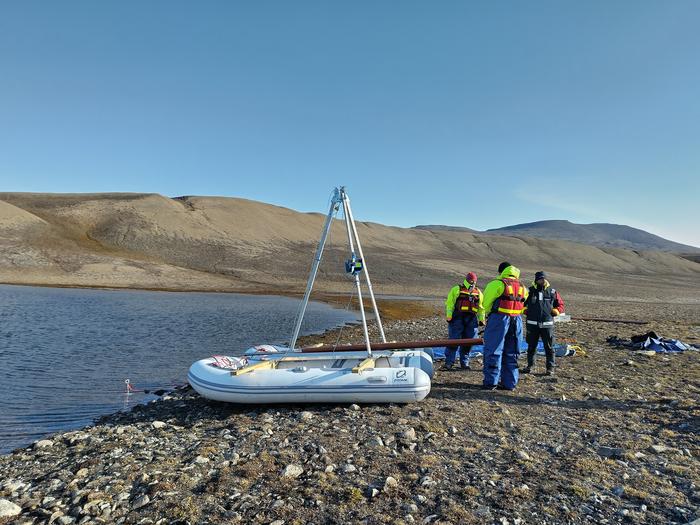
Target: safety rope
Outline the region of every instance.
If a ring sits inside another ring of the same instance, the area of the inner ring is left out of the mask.
[[[125,385],[125,389],[124,393],[128,394],[135,393],[143,393],[148,394],[153,393],[160,390],[164,390],[169,391],[177,389],[187,385],[189,383],[176,383],[174,382],[168,385],[159,385],[145,389],[135,388],[131,383],[129,377],[124,380]]]

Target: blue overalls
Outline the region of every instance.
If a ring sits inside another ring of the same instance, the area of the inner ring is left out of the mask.
[[[478,338],[478,323],[477,314],[471,314],[456,314],[448,324],[448,335],[449,339]],[[447,346],[445,352],[445,366],[449,368],[454,365],[457,350],[459,348],[460,364],[463,368],[469,365],[469,353],[472,345],[462,345],[460,346]]]
[[[513,390],[519,381],[518,360],[523,329],[521,317],[495,312],[489,315],[483,337],[484,341],[484,354],[483,358],[484,366],[484,386],[491,387],[502,385],[504,389]]]

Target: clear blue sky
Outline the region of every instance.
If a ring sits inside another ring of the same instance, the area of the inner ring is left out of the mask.
[[[347,185],[358,218],[396,225],[447,224],[483,229],[550,218],[627,224],[700,247],[700,30],[700,2],[695,0],[414,2],[340,1],[220,2],[133,1],[95,2],[48,2],[18,1],[0,3],[0,190],[48,192],[155,192],[167,195],[217,195],[247,197],[306,211],[322,211],[333,185]]]

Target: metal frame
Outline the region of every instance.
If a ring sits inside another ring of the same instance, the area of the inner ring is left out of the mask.
[[[360,242],[349,199],[344,187],[334,188],[330,206],[312,266],[305,293],[296,320],[289,349],[294,350],[311,293],[316,277],[324,249],[334,218],[342,206],[351,257],[355,259],[358,255],[363,263],[363,271],[353,274],[357,291],[367,352],[367,358],[372,360],[372,352],[362,296],[360,273],[364,274],[371,302],[383,344],[386,343],[385,335],[371,282],[367,265]],[[367,363],[362,368],[368,367],[371,363]],[[357,255],[355,251],[355,245],[357,249]]]

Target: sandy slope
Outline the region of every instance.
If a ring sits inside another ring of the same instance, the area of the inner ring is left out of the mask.
[[[324,217],[321,213],[300,213],[289,209],[242,199],[214,197],[186,197],[171,199],[155,194],[38,194],[0,193],[0,281],[6,283],[182,289],[302,291]],[[391,227],[373,223],[359,223],[360,234],[377,290],[384,293],[442,295],[461,273],[474,269],[485,278],[493,276],[497,263],[505,258],[523,269],[528,280],[536,269],[547,268],[558,286],[564,286],[570,293],[608,297],[613,289],[618,297],[643,298],[655,297],[681,301],[696,300],[700,265],[671,254],[596,247],[563,241],[523,239],[446,231],[437,232]],[[340,268],[346,255],[344,226],[339,221],[333,228],[326,258],[321,270],[319,288],[331,291],[350,291],[350,284]]]

